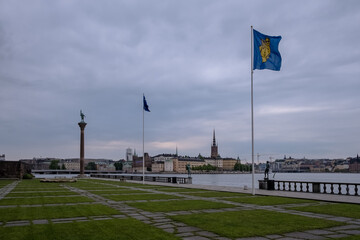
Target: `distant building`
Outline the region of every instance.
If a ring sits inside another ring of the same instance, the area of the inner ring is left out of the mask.
[[[152,163],[152,172],[164,172],[164,162],[160,161],[159,161]]]
[[[132,171],[132,162],[128,161],[125,161],[123,164],[123,171],[127,173],[133,172]]]
[[[176,159],[174,159],[174,163],[173,168],[174,168],[174,172],[181,173],[185,173],[187,172],[186,167],[187,164],[189,164],[191,168],[205,165],[205,161],[203,159],[195,158],[184,158],[180,157]]]
[[[172,159],[176,157],[176,154],[160,154],[153,157],[154,158],[154,162],[164,162],[164,161]]]
[[[354,173],[359,173],[360,171],[360,159],[358,154],[356,158],[351,158],[350,161],[349,168],[349,172]]]
[[[133,172],[142,172],[143,170],[143,157],[141,156],[139,157],[134,155],[133,158],[132,168]],[[148,153],[145,153],[144,156],[145,156],[144,160],[145,170],[146,171],[152,167],[152,164],[151,159]]]
[[[235,159],[231,158],[224,158],[223,160],[222,158],[223,167],[222,165],[223,170],[228,171],[233,171],[234,169],[235,164],[238,162],[240,163],[240,160]]]
[[[132,161],[133,161],[133,153],[131,148],[127,148],[126,151],[126,158],[125,158],[127,162]]]
[[[65,167],[66,170],[80,170],[80,162],[79,158],[74,158],[76,159],[65,159],[63,163]]]
[[[174,163],[175,159],[178,159],[176,158],[171,158],[173,159],[168,159],[164,161],[164,171],[167,172],[173,172],[174,170]]]
[[[1,154],[3,155],[0,155],[0,161],[5,161],[5,154]]]
[[[221,170],[223,167],[223,159],[219,158],[213,159],[215,158],[205,158],[204,161],[205,161],[205,165],[209,164],[215,167],[219,170]]]

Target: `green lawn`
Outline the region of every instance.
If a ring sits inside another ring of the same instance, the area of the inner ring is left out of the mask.
[[[7,221],[26,220],[43,219],[66,218],[75,217],[90,216],[109,215],[113,215],[120,214],[120,212],[116,210],[106,206],[99,204],[85,204],[87,205],[61,206],[54,206],[32,207],[24,207],[4,208],[0,208],[0,221],[7,222]]]
[[[93,202],[93,200],[89,198],[81,196],[77,196],[75,197],[44,197],[24,198],[4,198],[0,200],[0,205],[25,205],[44,204],[49,204],[70,203],[89,202]]]
[[[248,204],[263,205],[277,205],[288,204],[307,203],[314,203],[318,201],[302,199],[290,198],[283,197],[269,196],[251,196],[247,195],[250,197],[227,198],[226,200],[235,202]]]
[[[33,225],[22,227],[0,227],[0,233],[1,239],[12,240],[92,240],[99,240],[103,239],[110,240],[119,240],[117,239],[126,240],[165,240],[180,239],[173,235],[152,226],[146,224],[134,219],[115,219],[113,220],[108,220],[96,221],[55,224]]]
[[[60,191],[67,191],[67,189],[62,188],[64,187],[57,186],[52,187],[54,188],[49,188],[43,187],[45,188],[37,187],[17,187],[11,192],[42,192],[46,191],[51,192]]]
[[[275,212],[264,210],[249,210],[245,211],[213,213],[207,213],[184,215],[170,216],[173,220],[185,223],[190,226],[194,226],[229,238],[237,238],[248,237],[263,236],[273,234],[280,234],[290,232],[325,228],[342,225],[343,224],[338,222],[307,217]]]
[[[184,193],[184,194],[193,196],[204,197],[231,197],[246,196],[250,196],[249,194],[239,193],[224,192],[212,191],[208,191],[206,192],[187,193]]]
[[[146,200],[165,199],[180,199],[181,197],[174,196],[163,194],[158,194],[148,193],[150,194],[146,194],[130,195],[132,194],[127,195],[123,194],[124,195],[104,195],[105,198],[116,201],[123,201],[142,200]]]
[[[38,179],[34,179],[30,180],[24,180],[20,181],[17,185],[17,187],[22,188],[20,187],[30,188],[28,187],[35,188],[53,188],[60,187],[60,184],[62,183],[50,183],[40,182],[40,180]]]
[[[28,192],[30,191],[24,192],[12,192],[6,195],[6,197],[35,197],[52,196],[57,196],[74,195],[78,195],[78,193],[70,191],[66,191],[62,190],[64,191],[50,191]]]
[[[14,180],[0,180],[0,188],[1,188],[5,186],[14,182]]]
[[[226,208],[236,207],[233,205],[223,203],[219,203],[207,201],[199,200],[182,200],[180,201],[176,201],[156,202],[152,202],[126,203],[130,206],[132,206],[136,208],[139,208],[146,211],[155,212],[167,212],[189,210],[213,209]]]
[[[209,192],[211,191],[200,189],[184,188],[174,188],[176,187],[172,188],[166,187],[167,188],[162,188],[158,189],[159,191],[168,192]]]
[[[291,209],[300,211],[309,212],[339,216],[360,219],[360,205],[352,204],[328,204],[324,205],[315,206],[297,207],[293,207],[289,209]]]
[[[121,194],[138,193],[149,193],[149,192],[138,190],[130,190],[132,189],[126,190],[128,189],[123,190],[119,190],[115,188],[116,189],[108,190],[89,190],[89,192],[99,195],[116,194]]]

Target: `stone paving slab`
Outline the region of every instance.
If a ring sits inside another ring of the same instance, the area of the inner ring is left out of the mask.
[[[200,231],[199,230],[201,229],[194,227],[187,226],[185,227],[178,227],[177,230],[179,233],[188,232]]]
[[[285,237],[277,239],[278,240],[295,240],[295,238],[288,237]],[[297,237],[296,239],[298,239]]]
[[[265,236],[266,238],[271,239],[277,239],[283,237],[281,235],[277,235],[273,234],[274,235],[269,235]]]
[[[126,218],[126,216],[124,215],[112,215],[113,218]]]
[[[190,232],[186,232],[184,233],[176,234],[176,236],[180,237],[184,237],[193,236],[194,234]]]
[[[154,219],[152,221],[156,223],[162,223],[167,222],[170,220],[166,218],[161,217],[163,218],[156,219],[152,218]]]
[[[334,239],[340,238],[344,238],[350,236],[346,234],[335,234],[333,235],[326,235],[326,237]]]
[[[298,238],[303,239],[325,239],[325,238],[321,236],[315,235],[309,233],[301,232],[294,232],[292,233],[288,233],[284,234],[285,236],[290,237]]]
[[[360,235],[360,230],[342,230],[338,232],[352,235]]]
[[[238,238],[235,240],[269,240],[267,238],[261,237],[252,237],[248,238]]]
[[[165,230],[163,231],[170,233],[174,233],[175,231],[175,229],[173,228],[167,228],[162,230]]]
[[[133,216],[135,219],[140,220],[148,220],[149,218],[145,216],[139,215],[141,216]]]
[[[351,218],[341,217],[332,217],[334,218],[329,218],[329,220],[337,221],[342,222],[347,222],[353,220]]]
[[[97,218],[91,218],[94,220],[109,220],[113,218],[108,217],[99,217]]]
[[[359,225],[343,225],[345,226],[341,226],[329,228],[327,230],[333,231],[346,230],[351,229],[355,229],[359,228]]]
[[[24,221],[10,221],[6,223],[5,227],[21,226],[26,226],[30,225],[30,221],[26,220]]]
[[[47,224],[50,222],[46,219],[40,219],[38,220],[33,220],[32,223],[35,224]]]
[[[333,234],[334,232],[329,231],[320,229],[317,229],[313,230],[309,230],[304,232],[317,235],[324,235]]]
[[[73,223],[73,221],[52,221],[53,224],[66,223]]]
[[[174,222],[173,224],[176,226],[181,227],[185,227],[186,225],[186,224],[179,222]]]
[[[205,237],[199,236],[189,236],[191,237],[186,237],[182,239],[184,240],[208,240],[210,239]]]
[[[167,228],[171,228],[175,227],[171,224],[167,224],[163,225],[154,225],[157,227],[163,229]]]
[[[196,234],[207,237],[217,237],[218,235],[214,233],[206,231],[198,231],[200,232],[196,232]]]

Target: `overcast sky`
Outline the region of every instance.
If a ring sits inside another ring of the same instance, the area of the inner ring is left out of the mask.
[[[96,1],[0,0],[0,154],[6,154],[6,160],[39,157],[57,157],[62,158],[79,157],[80,128],[77,124],[80,120],[80,108],[84,113],[88,124],[85,130],[85,158],[125,159],[125,151],[129,146],[142,156],[142,94],[145,94],[151,113],[145,113],[145,149],[151,156],[161,153],[175,153],[176,145],[180,155],[209,156],[213,129],[215,129],[220,155],[224,157],[239,157],[243,160],[251,161],[250,79],[251,25],[263,34],[283,37],[278,48],[282,56],[282,71],[254,70],[255,153],[260,153],[260,161],[287,156],[313,158],[331,158],[355,156],[360,152],[360,46],[360,1],[292,1],[190,0]]]

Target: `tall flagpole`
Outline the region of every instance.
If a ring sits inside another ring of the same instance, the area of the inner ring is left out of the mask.
[[[252,144],[252,195],[255,195],[255,179],[254,175],[255,171],[254,162],[254,123],[253,104],[253,55],[254,51],[253,46],[254,46],[253,41],[253,26],[251,26],[251,126]]]
[[[144,100],[143,100],[143,162],[142,167],[143,165],[143,172],[142,170],[143,176],[143,185],[145,181],[145,169],[144,171],[145,163],[144,148],[144,113],[145,111]],[[143,93],[143,99],[144,99],[144,95]]]

